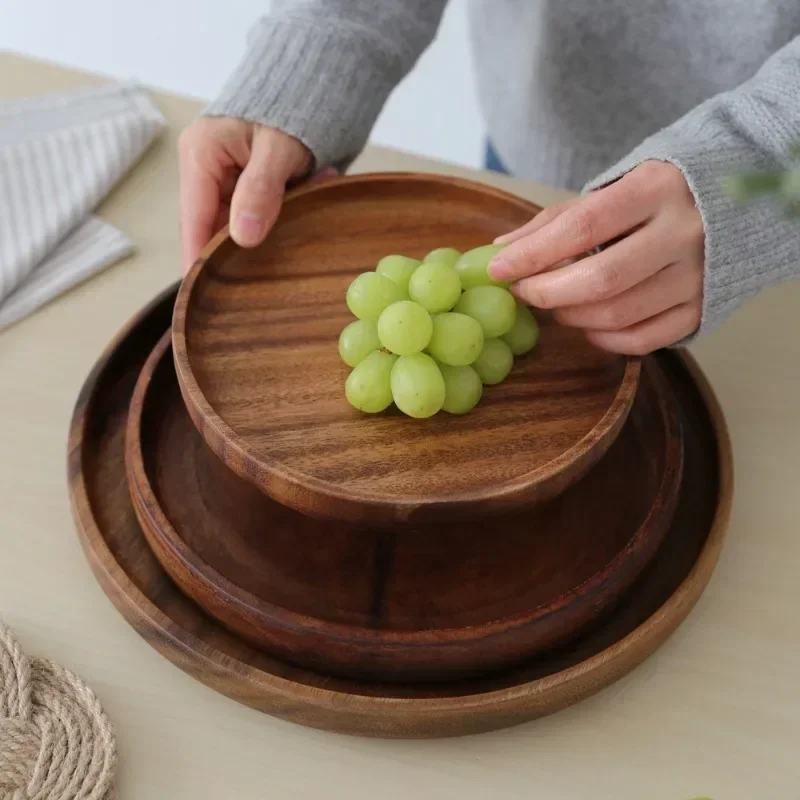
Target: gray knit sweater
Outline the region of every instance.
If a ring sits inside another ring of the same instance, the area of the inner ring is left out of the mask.
[[[470,0],[472,40],[479,92],[490,139],[512,173],[561,187],[589,190],[649,159],[669,160],[683,171],[705,221],[706,270],[702,332],[719,324],[744,301],[768,285],[800,275],[800,222],[789,222],[769,199],[742,209],[721,191],[720,178],[747,168],[788,165],[790,144],[800,139],[800,0]],[[314,154],[317,166],[346,166],[360,152],[385,101],[435,36],[447,0],[279,0],[255,27],[243,59],[206,114],[237,116],[280,128],[300,138]]]

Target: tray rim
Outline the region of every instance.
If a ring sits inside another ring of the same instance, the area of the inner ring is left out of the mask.
[[[406,521],[413,515],[427,512],[434,519],[445,515],[479,513],[482,506],[503,504],[507,507],[525,502],[546,500],[576,482],[606,452],[626,421],[639,384],[642,358],[624,355],[625,366],[615,396],[595,426],[559,455],[527,473],[489,487],[441,498],[372,496],[307,474],[283,462],[265,460],[245,437],[233,430],[210,403],[193,372],[187,340],[190,302],[205,264],[225,247],[236,247],[226,226],[205,247],[182,281],[175,304],[172,324],[173,354],[179,386],[191,418],[209,447],[240,477],[252,483],[281,503],[307,514],[351,522],[394,523]],[[372,172],[330,178],[323,182],[303,185],[287,193],[286,201],[343,186],[387,182],[429,183],[462,187],[515,204],[532,216],[542,211],[542,207],[520,196],[476,180],[432,173],[404,172]],[[322,496],[326,502],[321,504],[314,500]]]
[[[436,637],[448,636],[442,643],[432,640],[428,630],[384,630],[322,620],[263,599],[233,582],[189,547],[164,512],[145,468],[141,433],[143,416],[154,374],[162,367],[171,344],[170,332],[166,331],[149,355],[137,379],[130,403],[125,435],[125,466],[132,504],[140,526],[157,560],[173,582],[213,619],[213,605],[241,609],[254,626],[259,620],[270,619],[273,629],[291,632],[301,629],[310,636],[350,643],[353,647],[366,648],[428,646],[431,651],[479,642],[485,647],[498,636],[504,636],[537,624],[542,609],[549,609],[547,617],[563,614],[579,604],[588,590],[608,584],[612,587],[596,600],[594,612],[585,624],[567,635],[574,636],[629,588],[652,561],[667,534],[679,496],[683,470],[683,435],[670,436],[676,421],[666,398],[661,396],[653,407],[658,409],[664,438],[664,455],[656,499],[626,545],[609,561],[585,580],[547,602],[512,616],[456,628],[435,628]],[[625,579],[619,583],[611,577],[618,574],[621,565],[628,565]],[[208,604],[196,596],[210,593],[216,601]],[[667,383],[656,366],[656,385]],[[638,572],[630,573],[631,562],[639,564]],[[234,628],[234,635],[246,636]],[[532,651],[526,658],[536,657]],[[546,647],[554,646],[548,639]],[[217,619],[225,627],[232,627]]]
[[[672,634],[691,611],[713,575],[727,532],[733,499],[734,477],[733,451],[726,420],[718,398],[693,355],[683,348],[674,351],[694,382],[709,415],[717,447],[719,482],[716,512],[703,548],[688,574],[663,605],[628,635],[582,662],[548,676],[480,694],[434,698],[382,698],[336,691],[304,684],[263,671],[225,655],[181,627],[154,605],[123,571],[106,544],[92,510],[82,470],[82,442],[94,390],[121,342],[161,303],[174,293],[177,283],[161,292],[126,324],[99,357],[80,390],[70,422],[67,459],[68,493],[77,535],[88,563],[104,592],[123,617],[157,651],[176,666],[210,688],[238,702],[298,724],[353,735],[386,738],[428,738],[474,734],[503,728],[556,712],[601,690],[640,665]]]

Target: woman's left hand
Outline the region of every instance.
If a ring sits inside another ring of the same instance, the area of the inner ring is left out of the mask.
[[[701,322],[704,266],[704,224],[682,172],[670,163],[648,160],[608,186],[543,211],[524,226],[496,240],[508,244],[491,262],[490,273],[494,279],[514,281],[511,292],[535,308],[551,309],[558,323],[583,329],[591,342],[608,351],[639,356],[672,345],[695,332]],[[587,251],[607,245],[598,253],[573,261]]]

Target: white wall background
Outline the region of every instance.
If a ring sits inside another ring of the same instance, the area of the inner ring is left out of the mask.
[[[267,0],[0,0],[0,47],[119,78],[135,78],[156,87],[205,99],[214,95],[241,54],[247,30],[268,5]],[[482,158],[483,125],[477,104],[468,39],[464,0],[451,0],[437,38],[410,75],[392,95],[373,132],[373,142],[470,166],[478,166]]]

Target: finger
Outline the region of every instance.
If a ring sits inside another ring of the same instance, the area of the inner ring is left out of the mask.
[[[606,351],[635,356],[643,356],[661,348],[671,346],[694,333],[700,324],[702,311],[701,300],[697,300],[676,306],[640,323],[619,331],[589,331],[586,336],[592,344]]]
[[[287,138],[268,129],[257,129],[254,134],[250,157],[237,183],[231,202],[231,235],[235,242],[244,247],[254,247],[262,242],[277,218],[286,189],[287,182],[297,171],[297,158],[287,149]]]
[[[517,240],[538,230],[561,214],[569,208],[579,202],[583,198],[577,197],[564,202],[550,206],[545,208],[537,214],[529,221],[522,226],[516,229],[498,237],[493,241],[497,244],[509,244]]]
[[[220,208],[220,181],[218,176],[196,158],[193,149],[182,149],[180,156],[180,170],[179,187],[181,214],[180,221],[183,272],[186,273],[215,232],[215,227]]]
[[[608,300],[635,286],[675,260],[675,253],[664,248],[664,236],[661,225],[653,223],[638,230],[598,253],[578,260],[569,265],[524,279],[513,285],[510,290],[518,297],[534,307],[552,309]]]
[[[654,316],[675,306],[687,303],[701,296],[703,283],[702,270],[683,261],[669,265],[630,289],[610,300],[556,309],[553,316],[561,325],[600,331],[612,331],[624,329]]]
[[[231,235],[235,242],[244,247],[256,246],[263,241],[278,214],[284,193],[289,174],[280,175],[279,163],[272,159],[274,142],[270,136],[257,132],[254,136],[250,158],[241,175],[234,191],[231,203]]]
[[[517,280],[543,271],[559,261],[585,253],[635,228],[648,220],[655,209],[648,193],[641,190],[639,181],[627,182],[623,179],[584,197],[532,234],[523,237],[510,244],[493,257],[489,270],[491,276],[498,280]]]
[[[308,183],[313,184],[324,182],[326,180],[340,176],[338,171],[335,167],[329,166],[315,174],[309,178]]]

